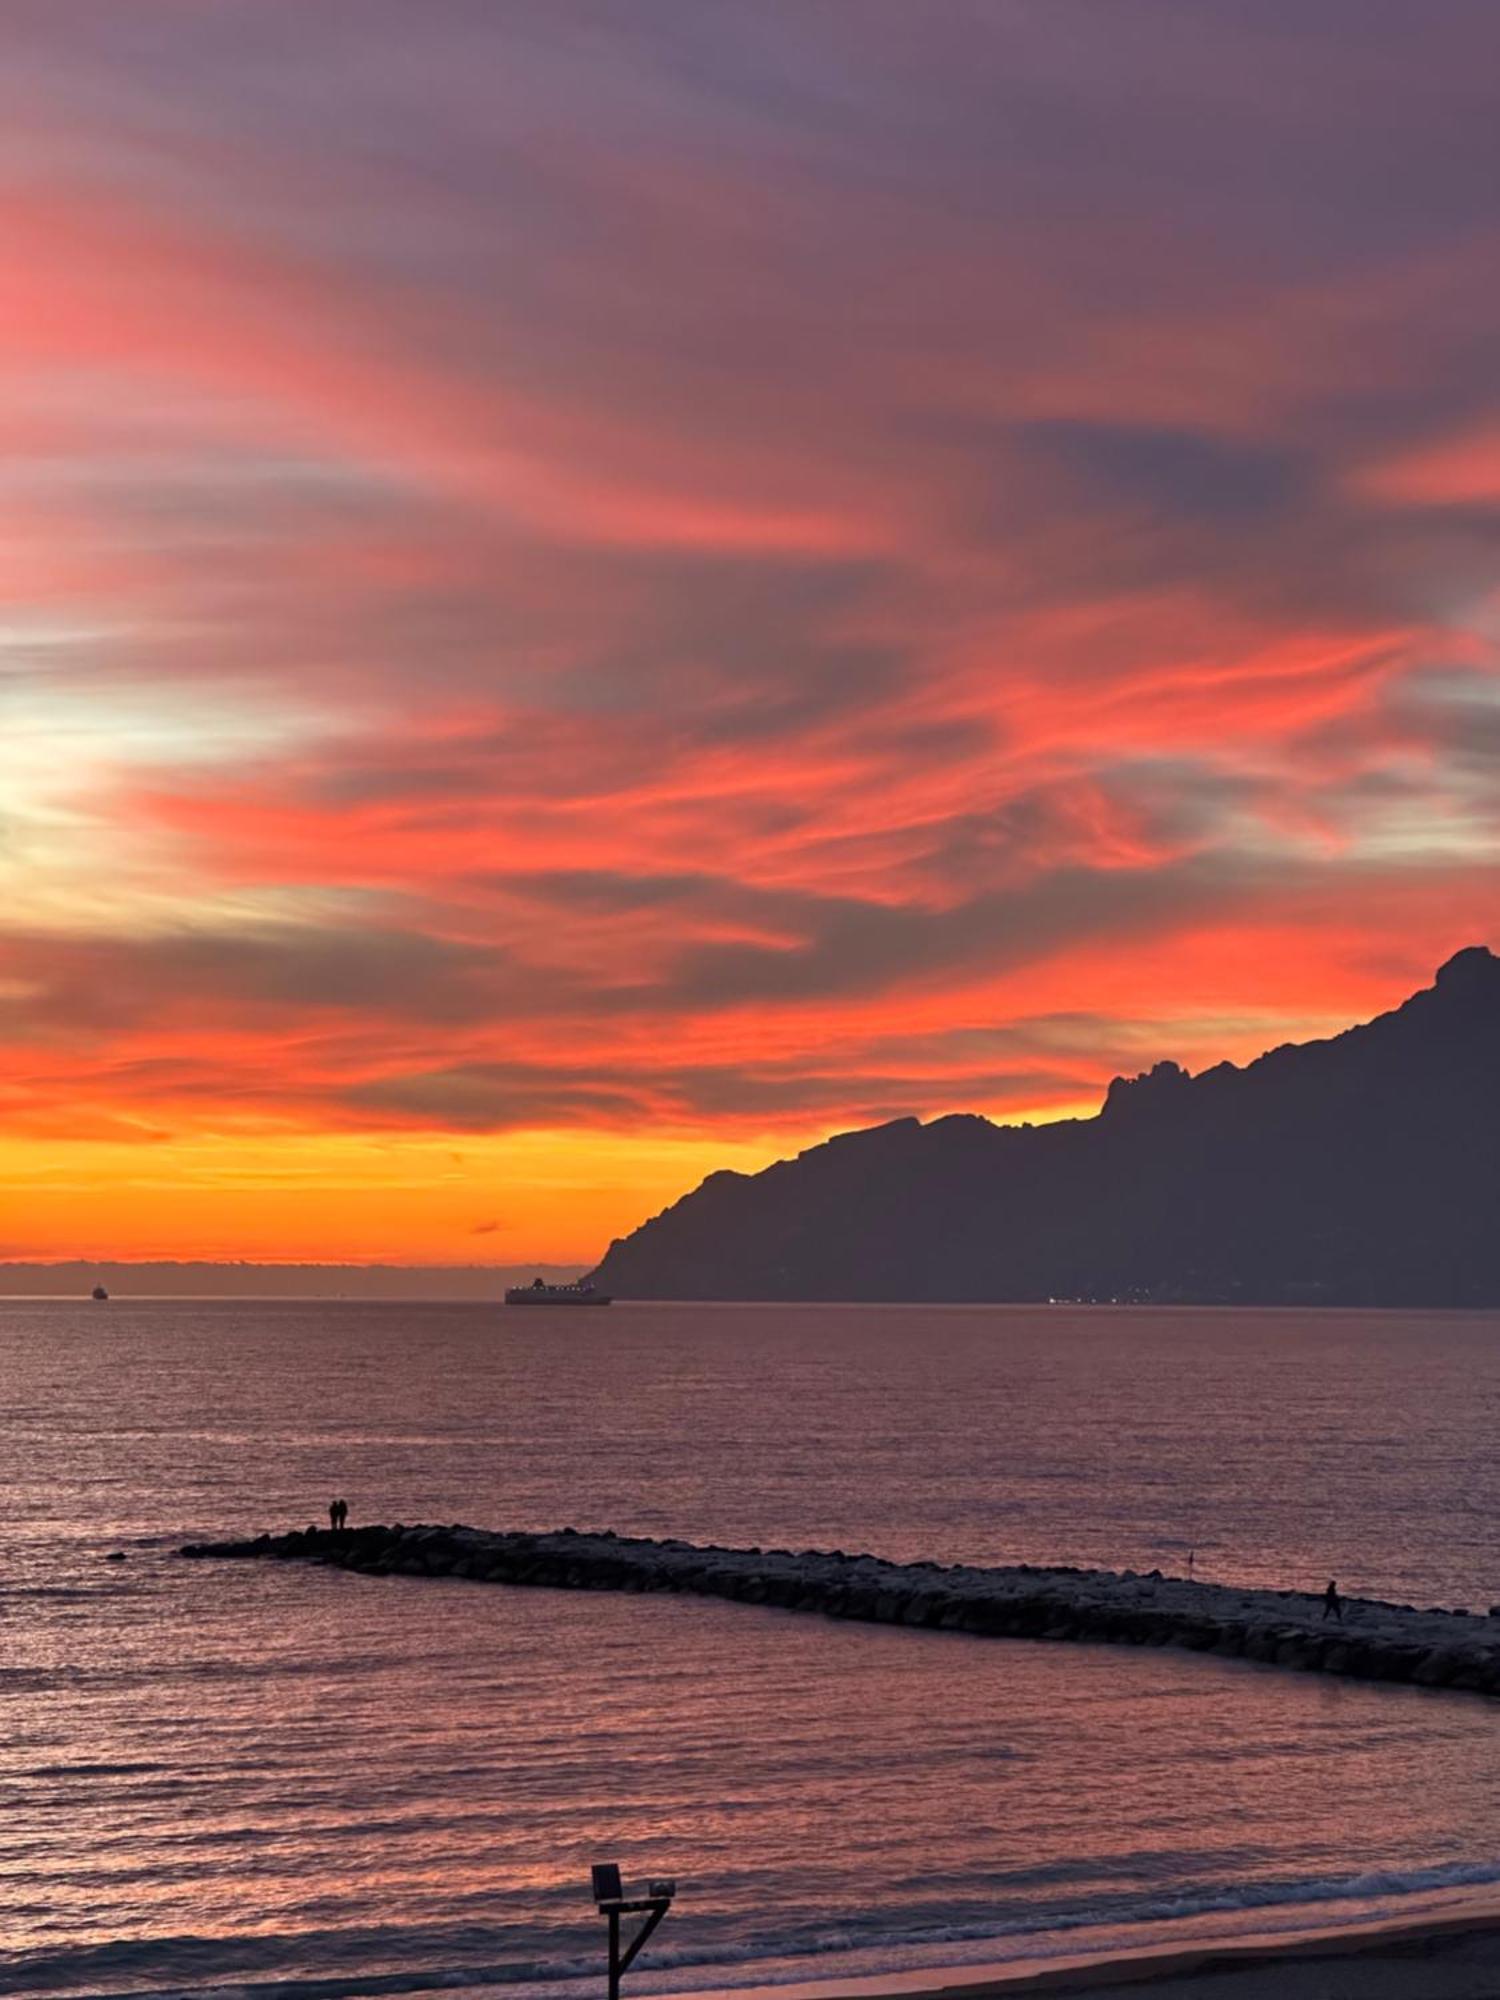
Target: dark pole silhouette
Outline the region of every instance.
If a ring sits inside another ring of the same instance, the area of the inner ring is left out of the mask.
[[[592,1891],[597,1906],[608,1922],[608,2000],[620,2000],[621,1980],[671,1906],[676,1886],[672,1880],[651,1880],[646,1897],[626,1898],[618,1864],[596,1864],[592,1869]],[[645,1913],[646,1920],[621,1953],[621,1916],[628,1913]]]

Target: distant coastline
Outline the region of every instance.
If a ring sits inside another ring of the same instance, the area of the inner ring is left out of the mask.
[[[465,1301],[499,1301],[507,1287],[542,1276],[548,1283],[569,1282],[583,1274],[584,1264],[428,1265],[141,1261],[7,1261],[0,1264],[0,1298],[87,1298],[95,1285],[102,1284],[114,1299],[180,1297]]]

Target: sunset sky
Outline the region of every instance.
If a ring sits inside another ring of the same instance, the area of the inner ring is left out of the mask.
[[[1500,138],[1493,116],[1500,8],[1486,0],[258,0],[8,0],[0,78],[0,1255],[582,1262],[717,1166],[756,1167],[850,1124],[965,1108],[1008,1119],[1092,1109],[1116,1071],[1245,1057],[1394,1005],[1460,945],[1500,941]]]

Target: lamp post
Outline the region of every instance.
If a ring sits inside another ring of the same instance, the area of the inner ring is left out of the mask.
[[[676,1889],[675,1879],[651,1879],[644,1896],[626,1897],[618,1864],[595,1864],[592,1869],[592,1892],[596,1905],[608,1923],[608,2000],[620,2000],[621,1979],[670,1908]],[[621,1915],[643,1913],[646,1919],[621,1952]]]

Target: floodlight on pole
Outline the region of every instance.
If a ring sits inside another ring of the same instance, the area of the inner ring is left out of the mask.
[[[646,1896],[626,1897],[618,1864],[595,1864],[591,1871],[593,1900],[608,1924],[608,2000],[620,2000],[621,1980],[668,1911],[676,1892],[676,1879],[654,1878],[649,1881]],[[621,1915],[642,1913],[646,1920],[621,1951]]]

